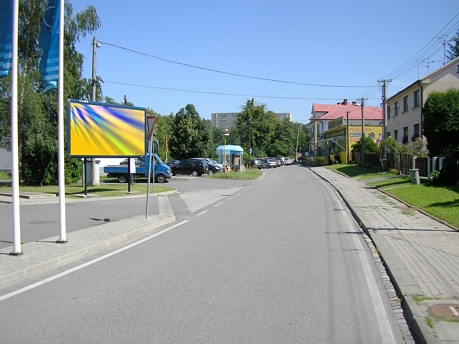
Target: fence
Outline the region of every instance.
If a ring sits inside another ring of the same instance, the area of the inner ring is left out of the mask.
[[[389,169],[394,169],[398,170],[402,174],[407,175],[411,174],[409,170],[413,168],[412,163],[413,156],[409,154],[397,154],[389,153],[387,156]],[[415,168],[419,170],[419,175],[423,177],[428,177],[428,158],[422,157],[417,157],[415,161]],[[366,153],[364,157],[364,162],[372,165],[376,167],[381,167],[380,155],[376,154]],[[361,161],[361,153],[355,151],[355,156],[356,162],[358,165]]]

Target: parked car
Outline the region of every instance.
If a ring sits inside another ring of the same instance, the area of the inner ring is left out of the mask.
[[[277,166],[276,167],[282,166],[282,162],[281,162],[280,158],[274,157],[268,157],[268,159],[271,159],[275,161]]]
[[[176,166],[171,167],[172,175],[186,175],[201,176],[209,172],[209,168],[206,162],[196,159],[188,159],[180,161]]]
[[[261,169],[263,168],[262,163],[262,159],[253,159],[255,160],[251,160],[250,164],[252,168],[256,168]]]
[[[196,160],[203,161],[208,167],[208,172],[206,172],[210,175],[216,173],[222,172],[223,168],[223,166],[221,166],[218,164],[213,163],[211,159],[203,158],[194,158],[191,160]]]
[[[177,165],[180,161],[181,160],[170,160],[172,161],[168,161],[166,164],[171,167],[173,167]]]
[[[283,159],[285,167],[286,166],[290,166],[292,163],[291,159],[288,157],[284,157]]]
[[[267,168],[267,169],[271,168],[275,168],[278,167],[278,163],[275,159],[271,158],[267,158],[262,160],[262,168]]]

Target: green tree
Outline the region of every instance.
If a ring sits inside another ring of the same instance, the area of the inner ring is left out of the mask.
[[[27,184],[56,184],[58,180],[57,152],[58,118],[57,91],[52,92],[46,95],[41,94],[43,84],[38,68],[42,52],[38,43],[43,15],[47,4],[46,0],[22,0],[20,4],[18,51],[19,63],[18,88],[19,99],[18,108],[19,152],[20,168],[20,177]],[[101,25],[94,7],[90,6],[72,16],[73,9],[71,3],[65,3],[64,66],[64,98],[90,99],[91,93],[91,82],[82,78],[82,72],[84,57],[75,48],[76,43],[87,34],[93,32]],[[11,150],[11,78],[6,78],[0,82],[0,147]],[[76,159],[70,159],[66,157],[65,176],[67,182],[73,182],[81,176],[81,163]]]
[[[379,153],[380,148],[378,144],[374,142],[372,138],[371,138],[367,136],[365,138],[365,143],[364,147],[365,149],[365,153],[370,153],[368,154],[375,153]],[[361,154],[362,148],[362,138],[360,138],[358,142],[354,143],[351,147],[351,150],[354,157],[356,152]]]
[[[171,155],[176,159],[182,159],[194,157],[204,157],[206,153],[206,144],[204,141],[209,135],[202,122],[198,112],[196,110],[194,105],[189,104],[184,108],[180,109],[178,113],[175,116],[170,141],[170,147]]]
[[[458,57],[459,57],[459,28],[455,36],[451,39],[450,43],[448,43],[449,50],[448,51],[448,60],[450,61]]]
[[[442,156],[459,158],[459,89],[451,89],[445,92],[433,91],[428,97],[423,109],[423,132],[427,139],[427,147],[431,156]]]

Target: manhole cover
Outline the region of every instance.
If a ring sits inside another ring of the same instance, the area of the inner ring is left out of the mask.
[[[451,320],[459,320],[459,305],[445,304],[439,304],[441,305],[436,305],[429,308],[428,311],[431,314],[435,316],[440,317]]]

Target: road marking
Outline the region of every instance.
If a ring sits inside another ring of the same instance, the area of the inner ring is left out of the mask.
[[[208,210],[206,210],[202,212],[196,215],[196,216],[200,216],[208,212]]]
[[[364,272],[368,288],[376,316],[377,321],[382,341],[385,344],[393,344],[395,341],[385,308],[377,285],[366,254],[359,254],[360,259]],[[342,212],[345,218],[349,230],[353,232],[358,233],[351,222],[347,212]],[[364,249],[359,239],[356,235],[352,235],[355,245],[358,250],[364,252]],[[341,201],[336,200],[340,208],[344,208]]]
[[[43,280],[35,283],[23,288],[2,296],[0,296],[0,301],[3,301],[12,297],[18,295],[27,291],[33,289],[57,279],[84,268],[122,252],[154,238],[188,222],[187,220],[181,222],[143,239],[112,252],[76,267],[73,268]]]
[[[214,204],[214,207],[217,207],[223,204],[221,201],[219,204],[218,202],[215,206]]]

